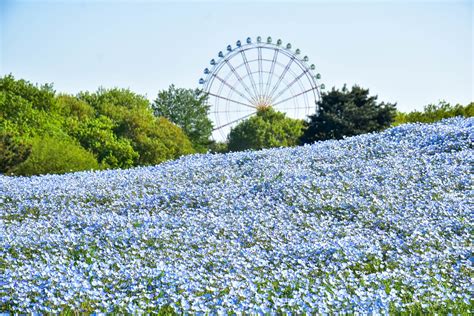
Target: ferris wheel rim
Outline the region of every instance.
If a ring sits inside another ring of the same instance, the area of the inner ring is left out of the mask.
[[[238,40],[234,48],[228,45],[225,54],[221,51],[216,59],[211,60],[212,67],[205,69],[206,79],[201,78],[199,82],[203,87],[203,91],[213,98],[214,102],[211,106],[216,108],[211,113],[215,115],[214,120],[217,124],[213,130],[222,132],[222,129],[257,113],[259,108],[270,106],[276,108],[281,105],[283,111],[296,111],[296,116],[300,115],[299,109],[306,109],[306,116],[312,103],[309,99],[314,97],[314,108],[317,112],[318,102],[321,98],[321,89],[324,89],[324,85],[317,82],[321,77],[319,73],[315,75],[315,64],[309,64],[309,58],[300,56],[300,49],[292,50],[290,43],[283,47],[281,39],[274,44],[269,36],[268,42],[261,42],[259,36],[256,42],[252,42],[249,37],[244,45]],[[243,117],[235,119],[228,113],[242,113]],[[270,62],[270,70],[264,70],[263,65],[269,65]],[[247,54],[257,54],[256,58],[248,57]],[[264,52],[274,56],[264,58]],[[223,114],[227,115],[224,120],[218,116]],[[240,108],[244,110],[235,112],[234,108]],[[287,63],[281,62],[283,58]],[[299,102],[304,102],[302,107]],[[292,70],[293,66],[298,70]],[[274,73],[276,67],[278,71]],[[307,96],[311,92],[311,97]]]
[[[304,71],[308,70],[313,76],[307,76],[310,82],[314,83],[314,88],[318,91],[318,95],[320,98],[320,92],[318,88],[318,84],[315,77],[316,77],[310,68],[305,65],[302,61],[296,58],[297,55],[290,50],[279,46],[275,44],[271,43],[261,43],[255,46],[253,42],[250,44],[246,44],[227,52],[224,56],[219,59],[211,69],[209,69],[209,73],[206,77],[205,82],[203,85],[203,90],[207,91],[213,80],[208,80],[213,73],[217,72],[227,63],[233,58],[241,53],[251,49],[260,48],[275,50],[285,55],[289,58],[296,61],[296,64]]]

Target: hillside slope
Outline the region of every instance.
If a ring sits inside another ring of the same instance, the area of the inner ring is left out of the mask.
[[[97,172],[87,172],[26,178],[0,177],[0,310],[28,312],[69,310],[138,312],[171,308],[178,312],[215,312],[234,311],[259,312],[282,311],[308,312],[353,311],[421,311],[425,312],[446,311],[468,312],[474,291],[469,279],[473,274],[472,240],[474,137],[474,119],[457,118],[430,125],[414,124],[398,126],[381,133],[358,136],[339,141],[320,142],[311,146],[217,155],[193,155],[153,167]]]

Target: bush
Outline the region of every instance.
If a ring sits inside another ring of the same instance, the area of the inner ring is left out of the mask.
[[[240,123],[231,130],[228,136],[228,151],[240,151],[250,149],[259,150],[259,149],[275,147],[285,147],[297,145],[300,137],[303,133],[304,124],[302,120],[287,118],[284,113],[278,112],[270,107],[266,107],[259,110],[256,115]]]
[[[7,130],[5,125],[0,126],[0,173],[8,173],[12,168],[26,160],[30,153],[31,147],[26,140],[18,136],[15,132]]]
[[[48,136],[33,138],[31,152],[26,160],[15,167],[11,171],[12,174],[25,176],[50,173],[63,173],[83,170],[98,169],[99,165],[92,153],[90,153],[72,140]]]
[[[228,145],[226,142],[212,141],[211,140],[209,147],[209,151],[212,153],[227,153],[228,151]]]

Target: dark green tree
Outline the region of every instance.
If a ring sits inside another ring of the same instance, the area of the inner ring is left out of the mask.
[[[21,138],[15,130],[9,130],[4,124],[0,128],[0,173],[5,173],[9,172],[12,168],[21,163],[27,159],[31,151],[31,146],[27,140]]]
[[[228,151],[240,151],[250,149],[259,150],[259,149],[275,147],[285,147],[297,145],[300,137],[303,133],[304,123],[302,120],[294,119],[286,117],[284,113],[278,112],[269,106],[258,110],[257,114],[240,123],[231,130],[228,136]]]
[[[166,118],[180,127],[192,142],[194,148],[199,152],[205,152],[210,144],[210,137],[213,128],[211,120],[208,117],[209,111],[209,107],[206,103],[207,96],[203,91],[198,89],[194,90],[190,89],[176,88],[173,84],[166,90],[160,91],[157,97],[152,104],[155,116],[159,117],[161,116]]]
[[[301,139],[301,143],[311,143],[319,140],[336,139],[340,139],[346,136],[352,136],[382,130],[387,128],[393,123],[396,113],[396,104],[377,102],[377,96],[369,96],[369,90],[354,85],[350,91],[345,85],[341,90],[333,89],[327,93],[323,93],[321,101],[318,103],[319,109],[316,114],[309,116],[309,121],[306,129]]]

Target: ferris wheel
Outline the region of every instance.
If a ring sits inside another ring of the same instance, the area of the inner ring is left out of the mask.
[[[283,45],[279,38],[275,44],[270,36],[264,42],[259,35],[254,43],[249,36],[245,42],[237,41],[235,47],[228,45],[225,52],[219,51],[217,59],[211,59],[209,68],[204,69],[205,78],[201,78],[199,81],[208,97],[207,101],[210,107],[211,118],[214,125],[213,138],[217,140],[224,140],[232,127],[255,114],[260,108],[271,107],[278,111],[283,112],[289,117],[303,119],[317,110],[317,103],[320,99],[320,90],[324,89],[324,84],[319,84],[320,74],[315,72],[315,64],[309,64],[309,57],[301,55],[300,49],[293,50],[290,43]]]

